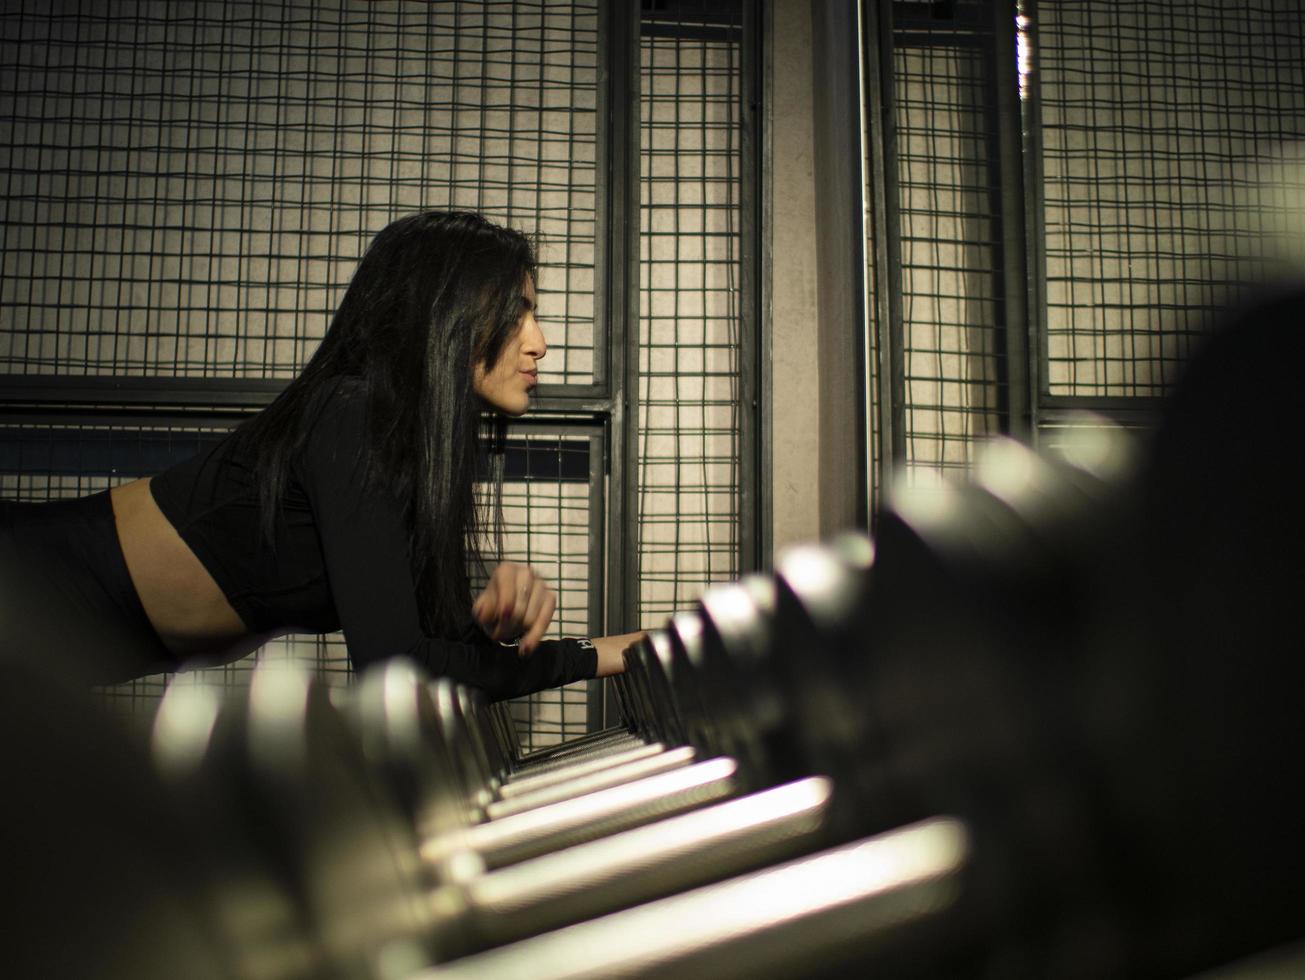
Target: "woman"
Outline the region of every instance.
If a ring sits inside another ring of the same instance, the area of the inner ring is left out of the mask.
[[[638,634],[587,640],[543,641],[556,602],[549,585],[523,564],[499,563],[473,603],[467,570],[481,532],[474,495],[481,410],[517,416],[526,411],[546,344],[534,315],[536,259],[526,237],[469,212],[425,212],[392,223],[369,246],[318,351],[273,404],[208,452],[159,474],[80,501],[5,507],[0,514],[0,551],[8,551],[7,608],[0,607],[0,634],[13,646],[99,648],[84,659],[88,678],[100,683],[172,668],[192,658],[219,663],[242,656],[280,632],[343,630],[354,669],[395,654],[412,657],[433,673],[481,687],[492,698],[508,697],[621,670],[621,652]]]

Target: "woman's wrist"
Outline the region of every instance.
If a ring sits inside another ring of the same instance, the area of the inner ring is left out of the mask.
[[[591,642],[597,654],[596,678],[623,672],[625,668],[623,655],[626,648],[640,640],[646,634],[639,632],[592,638]]]

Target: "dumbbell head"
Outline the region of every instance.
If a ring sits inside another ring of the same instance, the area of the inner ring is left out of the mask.
[[[241,962],[240,976],[314,976],[329,969],[326,958],[315,938],[312,917],[292,876],[286,872],[275,836],[267,834],[261,818],[262,809],[239,755],[216,753],[213,740],[228,692],[204,673],[179,673],[169,685],[154,716],[150,742],[150,760],[172,796],[188,808],[188,821],[203,834],[204,846],[195,860],[200,863],[211,861],[219,868],[215,878],[220,897],[219,911],[231,937],[229,949]]]
[[[1072,807],[1077,790],[1065,785],[1064,727],[1072,692],[1057,679],[1065,661],[1077,655],[1091,603],[1072,586],[1081,576],[1068,557],[1075,549],[1058,535],[1068,519],[1091,507],[1090,496],[1061,505],[1070,477],[1008,446],[1005,457],[973,484],[948,484],[924,494],[896,493],[873,549],[866,539],[846,538],[831,547],[796,549],[782,556],[777,569],[776,665],[792,698],[795,744],[808,763],[835,777],[841,802],[840,834],[874,833],[940,813],[955,813],[973,824],[981,860],[974,870],[984,901],[957,911],[958,924],[1000,908],[1014,921],[1037,912],[1036,899],[1057,900],[1063,909],[1080,900],[1065,893],[1080,885],[1090,894],[1094,883],[1080,870],[1099,843],[1071,821],[1048,829],[1037,803],[1045,796]],[[1001,872],[1014,865],[1029,873],[1015,885]]]
[[[609,681],[615,702],[619,723],[633,733],[641,732],[643,724],[640,709],[636,700],[635,683],[628,672],[629,667],[623,652],[623,661],[626,661],[626,670],[611,676]]]
[[[354,735],[333,707],[327,687],[314,680],[302,664],[272,661],[259,664],[247,692],[229,692],[212,720],[208,737],[193,733],[187,751],[200,779],[214,779],[221,793],[259,835],[259,848],[303,905],[313,940],[330,970],[365,977],[382,973],[381,959],[403,959],[416,967],[428,959],[428,919],[412,828],[369,770]]]
[[[448,741],[450,733],[440,718],[430,679],[418,666],[403,658],[394,658],[368,668],[350,693],[347,713],[357,728],[368,765],[385,780],[420,839],[457,832],[467,824],[469,807],[453,748]]]
[[[512,761],[505,746],[500,741],[489,713],[488,703],[481,691],[457,684],[454,689],[454,701],[459,723],[479,765],[485,774],[487,783],[499,780],[510,770]]]
[[[695,609],[702,636],[693,646],[698,654],[695,676],[703,701],[709,708],[717,751],[738,759],[744,778],[752,785],[769,785],[788,775],[797,775],[781,756],[789,742],[784,694],[778,687],[772,665],[774,631],[775,589],[772,577],[755,575],[707,589]]]
[[[869,742],[868,717],[852,683],[861,659],[874,655],[867,642],[870,615],[873,547],[865,536],[846,535],[827,545],[801,545],[783,551],[775,567],[776,606],[773,669],[789,713],[785,744],[775,750],[785,759],[788,774],[825,773],[838,781],[840,802],[855,800],[855,788],[865,768],[873,764],[873,744]]]
[[[625,651],[625,660],[634,682],[632,688],[636,692],[643,720],[646,737],[664,744],[676,746],[686,744],[687,736],[683,722],[680,717],[671,678],[675,670],[669,638],[664,630],[652,630]]]
[[[506,702],[499,701],[488,705],[489,720],[503,756],[513,764],[519,759],[522,753],[522,742],[509,706]]]
[[[644,665],[640,657],[637,643],[627,646],[622,652],[622,671],[616,676],[621,679],[616,695],[623,722],[632,733],[645,736],[651,733],[654,715],[644,673]]]
[[[1297,875],[1284,870],[1296,809],[1282,807],[1288,755],[1300,742],[1299,710],[1281,692],[1298,689],[1283,649],[1213,625],[1225,617],[1256,621],[1261,593],[1281,587],[1277,571],[1261,580],[1255,564],[1226,570],[1221,557],[1258,534],[1242,554],[1283,554],[1283,534],[1300,532],[1293,507],[1279,507],[1271,530],[1252,531],[1264,507],[1247,523],[1229,494],[1194,522],[1187,497],[1226,453],[1196,432],[1163,467],[1153,457],[1140,495],[1130,485],[1126,449],[1100,431],[1088,435],[1097,441],[1036,459],[1017,447],[998,445],[978,462],[973,483],[924,501],[899,501],[881,526],[876,577],[874,647],[860,688],[877,729],[884,771],[865,798],[892,802],[889,819],[940,807],[969,818],[976,837],[975,890],[988,910],[1004,909],[1000,927],[988,920],[988,932],[1035,958],[1034,973],[1092,949],[1092,972],[1184,972],[1292,935],[1284,908]],[[1194,408],[1163,425],[1156,442],[1160,459],[1170,431],[1203,415]],[[1158,473],[1169,466],[1166,490],[1156,493]],[[1082,946],[1073,937],[1091,932],[1097,939]],[[1209,574],[1228,576],[1209,592]],[[1259,608],[1272,621],[1284,623],[1280,613]]]
[[[1165,964],[1155,972],[1188,972],[1228,956],[1299,938],[1299,883],[1305,872],[1300,845],[1299,760],[1305,736],[1299,697],[1305,685],[1299,626],[1300,556],[1305,549],[1300,488],[1297,374],[1305,351],[1305,289],[1295,283],[1248,297],[1189,363],[1164,412],[1142,472],[1128,597],[1133,599],[1135,631],[1103,649],[1099,703],[1112,706],[1118,736],[1100,741],[1104,768],[1130,797],[1133,820],[1147,840],[1149,875],[1134,886],[1154,894],[1150,954]]]
[[[719,735],[709,692],[704,689],[702,681],[707,672],[704,661],[706,640],[704,627],[700,613],[695,610],[677,613],[670,618],[665,627],[666,646],[669,653],[669,663],[663,661],[667,677],[688,743],[706,756],[718,754],[720,750],[718,740]]]

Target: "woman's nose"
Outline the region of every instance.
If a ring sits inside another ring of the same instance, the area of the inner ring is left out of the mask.
[[[547,344],[541,328],[533,312],[528,312],[526,316],[522,332],[522,351],[536,360],[542,359],[547,353]]]

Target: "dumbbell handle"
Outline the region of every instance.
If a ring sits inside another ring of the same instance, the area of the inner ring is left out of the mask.
[[[424,859],[439,867],[451,854],[466,848],[478,855],[486,868],[499,867],[626,830],[728,798],[739,792],[736,761],[722,757],[601,791],[472,826],[462,833],[443,836],[424,842],[420,850]]]
[[[459,937],[470,937],[474,947],[462,946],[462,953],[493,947],[734,875],[813,851],[825,835],[832,784],[827,778],[811,777],[530,860],[474,878],[464,888],[467,916],[458,923]]]
[[[726,978],[801,976],[840,964],[851,952],[861,952],[936,917],[957,899],[969,849],[968,835],[958,820],[935,818],[860,842],[549,933],[422,972],[410,980],[565,980],[596,980],[618,976],[684,976]]]
[[[601,756],[574,762],[571,766],[545,772],[518,776],[510,775],[503,781],[498,790],[500,799],[509,799],[535,792],[540,789],[606,768],[653,756],[666,751],[666,746],[661,742],[646,743],[609,756]]]
[[[523,755],[516,761],[516,765],[531,765],[579,751],[625,741],[639,739],[624,727],[613,727],[553,745]]]
[[[542,787],[535,792],[489,804],[484,811],[487,819],[495,820],[543,806],[628,783],[650,776],[688,766],[695,761],[696,751],[691,747],[686,746],[630,761],[620,765],[612,765],[566,781]]]
[[[604,758],[646,745],[645,741],[626,732],[624,736],[576,747],[569,751],[552,754],[542,759],[532,756],[520,762],[513,767],[511,775],[517,778],[531,777],[568,767],[582,761]]]
[[[489,776],[485,779],[483,799],[476,800],[476,806],[484,807],[503,796],[503,787],[527,779],[541,779],[554,776],[564,780],[572,777],[576,766],[591,764],[598,769],[631,751],[645,752],[648,743],[624,731],[620,736],[616,736],[577,747],[574,751],[553,755],[542,761],[527,765],[520,764],[504,773]]]

